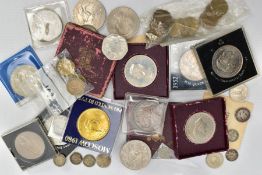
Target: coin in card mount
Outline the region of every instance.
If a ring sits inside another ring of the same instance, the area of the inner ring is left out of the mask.
[[[250,114],[250,110],[244,107],[242,108],[240,108],[236,111],[235,116],[235,117],[238,122],[243,122],[241,123],[246,122],[250,119],[251,112]]]
[[[248,88],[245,84],[241,84],[243,85],[240,85],[232,89],[230,89],[229,94],[231,99],[232,99],[236,101],[242,101],[246,100],[246,99],[248,95]]]
[[[226,153],[225,155],[227,160],[230,161],[234,161],[238,159],[239,154],[238,154],[237,150],[233,149],[229,149]]]
[[[239,132],[237,130],[233,129],[229,129],[228,132],[228,139],[230,142],[234,142],[238,140],[239,136]]]

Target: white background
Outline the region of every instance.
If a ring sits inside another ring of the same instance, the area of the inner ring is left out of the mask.
[[[87,168],[82,164],[77,166],[73,165],[68,161],[66,165],[62,168],[55,167],[51,160],[41,164],[26,171],[22,172],[1,138],[0,140],[0,169],[1,173],[6,175],[23,174],[37,175],[44,174],[54,175],[61,174],[80,174],[80,173],[113,175],[122,174],[134,174],[149,175],[162,174],[175,175],[173,174],[186,175],[230,175],[234,174],[243,175],[249,174],[256,175],[261,175],[262,171],[262,166],[261,162],[262,154],[261,150],[262,146],[261,136],[262,130],[262,98],[261,94],[262,84],[262,78],[259,77],[247,83],[249,88],[249,100],[255,104],[255,108],[252,114],[252,117],[248,125],[242,145],[239,151],[240,155],[239,159],[235,162],[231,163],[226,161],[221,168],[214,170],[207,167],[205,163],[205,156],[203,156],[181,161],[173,160],[152,160],[149,166],[140,171],[131,171],[123,167],[119,161],[118,153],[121,146],[124,142],[124,135],[120,132],[112,156],[112,163],[110,167],[106,169],[101,169],[96,166],[92,168]],[[33,4],[42,3],[46,0],[0,0],[0,58],[1,62],[23,48],[31,43],[30,37],[27,26],[25,15],[23,9]],[[7,92],[1,83],[0,88],[0,133],[1,135],[7,131],[33,118],[39,112],[36,105],[27,105],[23,108],[19,108],[15,105]],[[248,4],[251,10],[250,15],[244,24],[251,47],[259,70],[261,70],[262,64],[262,25],[261,20],[262,16],[262,12],[261,8],[262,4],[262,0],[248,0]],[[102,0],[108,12],[115,7],[122,5],[130,6],[140,15],[151,8],[168,1],[169,0]],[[201,92],[196,92],[192,93],[186,92],[171,92],[170,101],[183,101],[201,97]],[[55,49],[45,49],[36,51],[44,63],[55,54]],[[112,99],[112,85],[111,82],[105,96]],[[69,0],[69,5],[71,13],[77,0]],[[84,155],[90,152],[87,149],[78,148],[76,149]]]

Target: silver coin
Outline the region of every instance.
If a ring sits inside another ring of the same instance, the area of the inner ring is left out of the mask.
[[[138,16],[135,11],[130,8],[126,7],[118,7],[111,11],[108,17],[107,24],[107,28],[110,34],[118,34],[126,38],[127,39],[129,39],[135,36],[139,29],[140,25],[140,20]]]
[[[145,143],[141,141],[137,140],[133,140],[124,144],[120,151],[120,159],[122,164],[127,168],[133,170],[139,170],[146,167],[149,163],[151,159],[151,151],[148,145]]]
[[[102,45],[102,51],[105,56],[110,60],[121,60],[127,53],[128,49],[128,45],[126,39],[119,35],[115,34],[112,34],[104,38]]]
[[[170,159],[174,158],[174,151],[167,146],[163,144],[161,144],[157,151],[157,155],[158,159]]]
[[[96,28],[94,26],[90,25],[85,25],[81,26],[89,30],[94,32],[98,32]]]
[[[60,37],[61,34],[63,30],[63,24],[61,19],[59,15],[54,11],[50,9],[43,9],[36,11],[32,16],[31,20],[29,20],[29,24],[33,40],[43,42],[49,42],[55,40]]]
[[[40,77],[36,74],[37,70],[34,66],[28,65],[22,65],[17,67],[16,67],[11,74],[10,79],[10,83],[12,88],[15,93],[19,95],[24,97],[28,97],[34,95],[37,91],[36,87],[40,81]]]
[[[222,166],[223,162],[224,162],[224,158],[222,154],[220,153],[211,153],[213,154],[208,154],[206,157],[206,164],[211,168],[220,168],[218,167]]]
[[[239,135],[238,131],[234,129],[230,129],[228,132],[228,138],[230,142],[234,142],[238,140],[239,136]]]
[[[105,168],[108,167],[111,163],[111,157],[107,154],[100,154],[96,157],[96,161],[97,165],[101,168]]]
[[[204,112],[198,112],[189,117],[189,118],[186,123],[185,128],[185,133],[188,140],[195,144],[204,144],[210,141],[213,137],[216,130],[216,123],[212,115],[208,113]]]
[[[244,108],[240,108],[236,111],[235,116],[236,120],[239,122],[247,122],[250,118],[250,110],[246,108],[242,107]]]
[[[195,56],[193,51],[191,50],[187,50],[182,56],[179,63],[180,70],[183,76],[189,80],[194,81],[198,81],[203,80],[203,77],[201,73],[200,68],[198,64]]]
[[[149,57],[145,55],[135,55],[129,59],[125,65],[124,72],[125,77],[129,84],[130,84],[135,87],[142,88],[146,87],[153,83],[157,75],[157,67],[154,61]]]
[[[226,153],[225,155],[227,160],[229,161],[233,161],[237,160],[239,155],[238,154],[237,150],[233,149],[229,149]]]
[[[58,153],[59,154],[55,154],[53,157],[53,161],[56,166],[61,167],[65,165],[66,161],[66,157],[62,154]]]
[[[214,71],[219,77],[224,78],[231,78],[235,76],[239,73],[242,68],[243,64],[243,58],[242,54],[240,50],[234,46],[230,45],[225,45],[216,50],[212,58],[212,67]]]
[[[88,167],[91,167],[95,165],[96,161],[95,157],[93,155],[89,154],[85,155],[87,156],[84,156],[83,160],[83,164]]]
[[[81,25],[90,25],[95,27],[97,31],[99,29],[103,26],[106,18],[106,12],[105,8],[102,3],[98,0],[79,0],[75,7],[74,6],[73,15],[73,19],[76,24]]]
[[[230,97],[232,99],[236,101],[242,101],[246,100],[246,99],[248,95],[248,87],[246,85],[242,84],[243,85],[240,85],[234,88],[229,91]]]
[[[81,163],[83,159],[81,154],[77,152],[75,152],[71,154],[70,159],[71,163],[75,165],[77,165]]]
[[[155,101],[147,101],[145,100],[140,102],[134,107],[134,121],[137,126],[142,130],[145,131],[149,131],[151,132],[159,130],[159,129],[162,125],[163,113],[162,114],[163,109],[162,107],[159,111],[158,108],[164,106]]]

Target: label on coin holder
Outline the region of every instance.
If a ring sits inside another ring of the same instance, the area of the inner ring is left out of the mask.
[[[43,66],[42,63],[37,55],[31,46],[27,46],[27,47],[23,49],[0,64],[0,79],[12,98],[15,103],[21,106],[22,105],[31,99],[33,94],[31,93],[33,88],[32,84],[31,83],[28,87],[26,83],[28,78],[33,78],[37,79],[37,77],[33,77],[34,73],[35,72]],[[22,94],[26,94],[28,96],[21,96]],[[35,69],[35,71],[31,71]]]
[[[60,1],[52,2],[35,6],[26,8],[25,11],[26,16],[29,30],[30,31],[32,43],[35,48],[39,48],[57,44],[61,35],[63,31],[64,26],[70,19],[69,10],[67,2],[64,0],[58,0]]]
[[[118,131],[120,125],[122,112],[123,110],[122,106],[115,104],[89,96],[81,96],[74,104],[71,110],[68,123],[63,137],[63,141],[72,144],[79,146],[98,152],[103,153],[110,154],[113,148],[114,144]]]

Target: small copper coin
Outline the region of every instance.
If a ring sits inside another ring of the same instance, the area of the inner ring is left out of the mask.
[[[88,167],[91,167],[95,165],[96,161],[95,157],[93,155],[89,154],[87,154],[83,159],[83,164]]]
[[[226,153],[225,155],[227,160],[230,161],[234,161],[238,159],[239,154],[238,154],[237,150],[233,149],[229,149]]]
[[[53,158],[53,161],[56,166],[60,167],[64,166],[66,161],[66,157],[62,154],[58,153],[59,154],[55,154]]]
[[[83,159],[81,154],[77,152],[73,152],[75,153],[71,154],[70,159],[71,163],[75,165],[77,165],[81,163]]]
[[[96,162],[97,164],[100,168],[104,168],[108,167],[111,163],[111,157],[109,155],[105,154],[99,154],[96,158]]]

